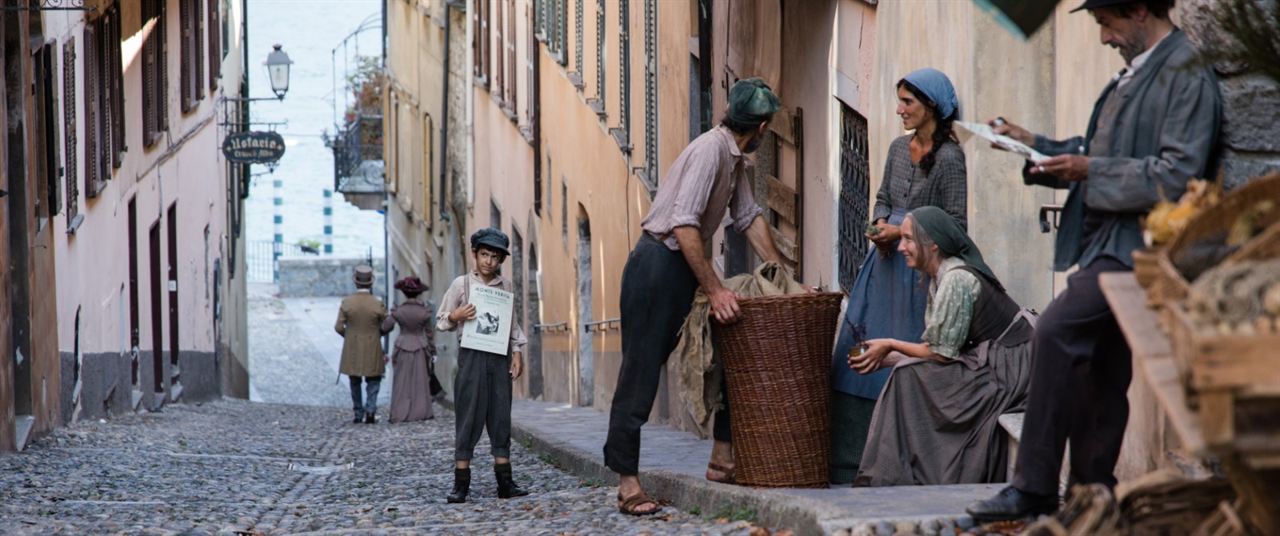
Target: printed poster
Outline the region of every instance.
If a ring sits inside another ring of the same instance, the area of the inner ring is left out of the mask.
[[[462,326],[461,347],[501,355],[507,355],[509,345],[514,303],[514,294],[501,289],[472,283],[469,290],[470,303],[476,307],[476,319],[466,321]]]

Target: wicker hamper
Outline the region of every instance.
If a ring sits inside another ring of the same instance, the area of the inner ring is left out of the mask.
[[[827,487],[829,478],[830,434],[830,372],[832,348],[842,295],[838,293],[813,293],[746,299],[740,300],[740,321],[730,325],[713,324],[716,345],[725,367],[730,409],[737,482],[743,485],[767,487]]]

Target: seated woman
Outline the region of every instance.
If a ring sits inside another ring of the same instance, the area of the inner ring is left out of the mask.
[[[894,368],[875,410],[855,486],[927,485],[1000,482],[1005,481],[1008,451],[996,425],[999,414],[1022,411],[1030,378],[1030,346],[1034,317],[1017,306],[984,262],[981,253],[956,220],[938,207],[926,206],[911,211],[902,224],[899,248],[909,266],[930,278],[930,296],[926,310],[923,343],[912,343],[891,339],[869,339],[862,354],[849,358],[849,366],[862,375],[888,367]]]

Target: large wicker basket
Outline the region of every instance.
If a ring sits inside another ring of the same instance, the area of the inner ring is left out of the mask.
[[[1172,260],[1179,252],[1197,242],[1218,234],[1225,235],[1240,214],[1260,200],[1280,198],[1280,173],[1274,173],[1267,176],[1256,178],[1230,192],[1217,204],[1194,216],[1187,224],[1186,228],[1161,250],[1156,261],[1157,274],[1147,287],[1150,304],[1158,306],[1184,300],[1191,284],[1176,268]],[[1258,240],[1255,246],[1241,248],[1222,262],[1234,262],[1265,257],[1270,251],[1262,247],[1272,243],[1266,240]],[[1267,228],[1280,223],[1280,210],[1273,210],[1258,221],[1260,227]]]
[[[713,324],[715,341],[726,371],[737,482],[743,485],[767,487],[827,487],[829,478],[830,436],[830,362],[841,298],[840,293],[813,293],[739,300],[740,321],[730,325]]]

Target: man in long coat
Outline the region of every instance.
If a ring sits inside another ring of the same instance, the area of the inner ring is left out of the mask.
[[[388,314],[386,307],[371,291],[374,278],[372,267],[361,265],[354,270],[354,281],[358,291],[342,300],[335,328],[336,332],[344,337],[343,349],[339,373],[349,375],[354,414],[353,423],[376,423],[377,399],[386,361],[381,342],[381,324]],[[361,385],[363,380],[365,395],[362,402]]]
[[[1128,417],[1127,389],[1132,378],[1131,352],[1099,285],[1100,274],[1133,270],[1132,251],[1143,246],[1140,220],[1164,196],[1175,200],[1185,191],[1188,180],[1213,173],[1213,153],[1222,117],[1221,100],[1215,76],[1199,59],[1187,37],[1168,17],[1175,0],[1087,0],[1074,11],[1089,10],[1099,24],[1102,43],[1118,49],[1128,65],[1104,89],[1094,108],[1086,136],[1056,142],[1012,124],[997,124],[996,131],[1018,139],[1053,158],[1024,167],[1025,183],[1069,190],[1056,240],[1054,270],[1064,271],[1076,264],[1080,269],[1068,277],[1068,287],[1049,304],[1038,322],[1034,342],[1031,386],[1013,483],[993,498],[972,504],[967,511],[978,521],[1001,520],[1053,512],[1058,506],[1058,481],[1066,441],[1071,438],[1070,483],[1116,485],[1114,473]]]

